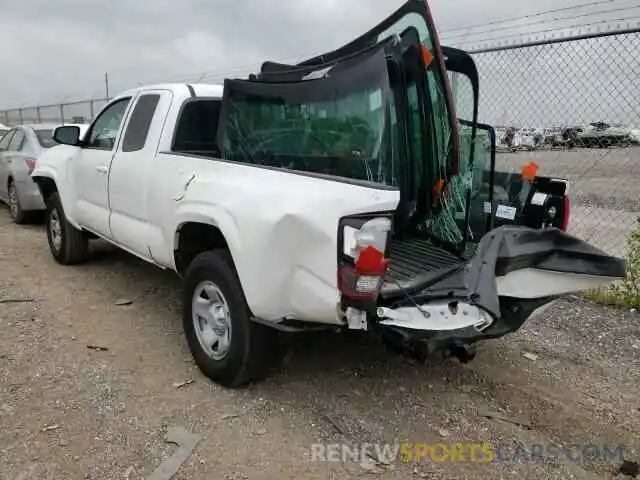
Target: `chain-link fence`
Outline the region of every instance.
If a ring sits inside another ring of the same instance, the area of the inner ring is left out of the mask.
[[[471,51],[480,73],[480,121],[494,126],[499,144],[497,166],[501,170],[515,171],[531,160],[539,165],[539,175],[563,177],[570,181],[570,196],[572,203],[570,232],[613,254],[624,255],[627,237],[640,214],[640,29],[636,29],[521,44]]]
[[[636,29],[481,49],[471,50],[480,72],[480,121],[495,126],[499,144],[497,165],[500,170],[516,171],[531,160],[538,164],[540,175],[564,177],[571,181],[572,217],[570,231],[611,253],[621,255],[625,253],[626,238],[640,213],[640,76],[640,29]],[[90,122],[108,100],[103,98],[70,103],[0,111],[0,122],[9,125],[36,122],[75,123]]]
[[[86,123],[90,122],[106,103],[109,99],[103,98],[91,99],[73,102],[29,107],[0,111],[0,123],[11,126],[34,123],[52,123],[56,124],[75,123]]]

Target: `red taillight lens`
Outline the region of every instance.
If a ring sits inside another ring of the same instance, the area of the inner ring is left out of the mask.
[[[36,168],[36,160],[34,159],[29,158],[25,160],[27,166],[29,170],[30,171],[31,171]]]
[[[360,251],[355,263],[355,268],[358,273],[364,275],[379,275],[385,273],[388,261],[384,257],[384,253],[370,245]]]
[[[563,213],[561,229],[564,233],[567,231],[570,217],[570,202],[569,197],[565,195],[564,199],[563,200]]]

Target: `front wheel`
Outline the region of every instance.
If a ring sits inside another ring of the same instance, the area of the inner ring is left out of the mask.
[[[220,385],[230,388],[238,387],[253,381],[262,379],[271,363],[269,354],[277,337],[276,332],[266,326],[253,322],[238,278],[229,253],[220,249],[199,254],[191,263],[185,275],[185,282],[183,302],[183,326],[188,345],[196,363],[204,375]]]
[[[64,265],[69,265],[79,263],[85,260],[88,256],[88,238],[83,232],[75,228],[67,219],[64,212],[58,193],[54,193],[48,198],[47,203],[46,226],[48,242],[52,255],[57,262]]]

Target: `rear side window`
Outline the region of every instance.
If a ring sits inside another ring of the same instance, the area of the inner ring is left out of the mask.
[[[123,141],[122,148],[122,152],[131,152],[140,150],[144,147],[153,117],[160,98],[159,94],[147,94],[139,97],[133,111],[127,127]]]
[[[25,137],[25,136],[24,132],[20,130],[16,130],[15,134],[11,140],[9,145],[8,150],[13,151],[20,151],[22,148],[24,143]]]
[[[172,149],[174,151],[209,156],[219,156],[219,149],[217,143],[217,135],[218,121],[221,104],[221,99],[197,99],[188,101],[184,106],[178,121]]]

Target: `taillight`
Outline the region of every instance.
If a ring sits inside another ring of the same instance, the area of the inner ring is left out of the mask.
[[[353,260],[353,265],[343,263],[338,272],[338,288],[342,295],[347,298],[361,300],[373,300],[378,297],[389,262],[384,256],[384,251],[386,247],[387,236],[391,226],[390,220],[385,218],[374,218],[363,225],[354,234],[354,242],[351,253]]]
[[[36,168],[36,160],[31,158],[27,158],[25,161],[30,173]]]
[[[569,197],[565,195],[563,199],[563,214],[561,228],[562,231],[565,232],[567,231],[570,218],[570,202]]]
[[[352,267],[344,266],[338,273],[338,287],[343,296],[350,299],[363,299],[372,300],[377,298],[382,284],[382,276],[377,276],[361,275]]]

